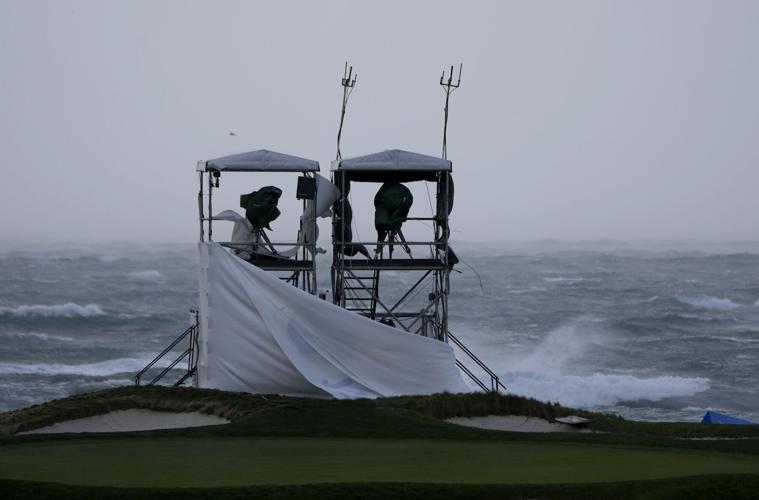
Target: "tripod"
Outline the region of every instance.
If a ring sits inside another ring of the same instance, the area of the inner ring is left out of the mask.
[[[383,243],[386,239],[389,245],[385,245],[378,244],[375,250],[375,258],[379,257],[382,258],[383,256],[385,246],[389,246],[389,258],[392,258],[395,244],[399,245],[402,247],[409,257],[413,258],[411,254],[411,250],[400,228],[396,230],[384,231],[378,233],[378,243]]]

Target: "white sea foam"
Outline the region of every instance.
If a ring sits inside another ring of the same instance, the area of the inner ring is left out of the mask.
[[[759,300],[758,298],[754,305],[754,307],[759,307]]]
[[[548,277],[543,279],[547,282],[561,283],[564,282],[569,283],[580,282],[585,281],[585,278],[577,277]]]
[[[559,374],[569,370],[583,358],[585,354],[594,350],[604,342],[612,342],[609,332],[604,331],[603,327],[596,318],[588,317],[581,317],[552,331],[527,355],[512,361],[508,367],[509,371],[528,372],[550,372]]]
[[[719,336],[708,336],[707,338],[713,340],[724,341],[743,344],[748,344],[759,343],[759,337],[752,338],[746,337]]]
[[[705,295],[699,296],[678,296],[677,299],[680,302],[694,307],[711,310],[728,311],[741,307],[741,304],[736,303],[726,298],[721,298]]]
[[[530,352],[511,359],[502,360],[500,373],[510,392],[546,401],[558,402],[566,406],[579,407],[609,406],[624,401],[646,400],[655,401],[674,396],[689,396],[708,389],[710,382],[707,378],[666,375],[644,377],[618,372],[611,368],[597,369],[591,374],[581,368],[598,363],[599,350],[613,348],[616,341],[614,332],[605,329],[603,322],[591,317],[581,317],[551,332]]]
[[[141,280],[153,281],[163,280],[163,276],[159,271],[155,270],[146,270],[142,271],[137,271],[131,272],[127,274],[128,277]]]
[[[675,396],[690,396],[708,389],[710,380],[703,378],[690,378],[674,376],[663,376],[647,378],[640,378],[628,375],[594,373],[589,375],[568,375],[552,373],[520,372],[504,373],[504,380],[510,392],[546,401],[557,402],[569,407],[589,407],[613,405],[623,401],[649,400],[656,401]]]
[[[73,341],[76,340],[71,337],[35,332],[5,332],[0,334],[0,337],[11,338],[29,338],[46,341],[52,340],[67,341]]]
[[[40,363],[0,363],[0,374],[7,375],[13,374],[36,375],[73,375],[97,377],[109,376],[121,373],[136,373],[150,362],[151,358],[121,358],[93,363],[72,365],[55,363],[48,364]],[[164,367],[168,364],[161,362],[155,366]]]
[[[152,316],[149,314],[135,314],[121,313],[117,315],[119,319],[140,319],[149,318]]]
[[[123,259],[125,258],[119,255],[102,255],[97,257],[98,260],[104,263],[112,263]]]
[[[95,304],[80,305],[72,302],[63,304],[49,305],[22,305],[15,307],[0,307],[0,315],[14,316],[19,317],[60,317],[64,318],[83,317],[102,316],[106,314],[99,305]]]

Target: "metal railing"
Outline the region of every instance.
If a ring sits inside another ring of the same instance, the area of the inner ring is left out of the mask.
[[[475,382],[484,392],[506,392],[507,388],[500,380],[498,376],[454,335],[448,330],[447,335],[448,339],[452,342],[484,371],[490,378],[490,387],[478,377],[467,367],[459,360],[456,361],[457,366]]]
[[[135,384],[140,385],[142,377],[152,368],[165,356],[173,350],[180,342],[189,337],[189,346],[156,376],[146,385],[154,385],[165,376],[186,358],[188,359],[187,370],[178,381],[173,384],[176,387],[182,384],[190,377],[195,374],[197,368],[198,340],[198,315],[195,311],[195,323],[182,332],[176,339],[141,370],[135,376]]]

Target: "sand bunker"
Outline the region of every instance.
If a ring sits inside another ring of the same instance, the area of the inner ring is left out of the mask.
[[[129,409],[109,412],[105,414],[72,420],[61,422],[45,427],[24,432],[18,434],[109,432],[123,432],[192,427],[226,424],[230,421],[220,417],[194,412],[163,412],[141,409]]]
[[[448,419],[446,421],[453,424],[490,430],[494,430],[516,432],[593,432],[587,429],[560,423],[552,423],[540,418],[509,415],[491,415],[480,417],[460,417]]]

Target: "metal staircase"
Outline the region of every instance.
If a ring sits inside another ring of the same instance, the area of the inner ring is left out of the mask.
[[[187,338],[189,346],[174,358],[162,371],[145,385],[155,385],[162,379],[180,363],[187,358],[187,369],[177,381],[172,384],[175,387],[182,385],[184,382],[195,374],[197,369],[197,359],[199,350],[198,333],[198,312],[193,310],[195,322],[183,332],[167,347],[159,354],[139,372],[135,376],[135,384],[140,385],[142,381],[142,377],[158,363],[162,359],[174,350],[174,348]]]
[[[379,271],[367,271],[357,274],[351,271],[345,272],[343,279],[344,308],[372,319],[376,319],[379,277]]]

